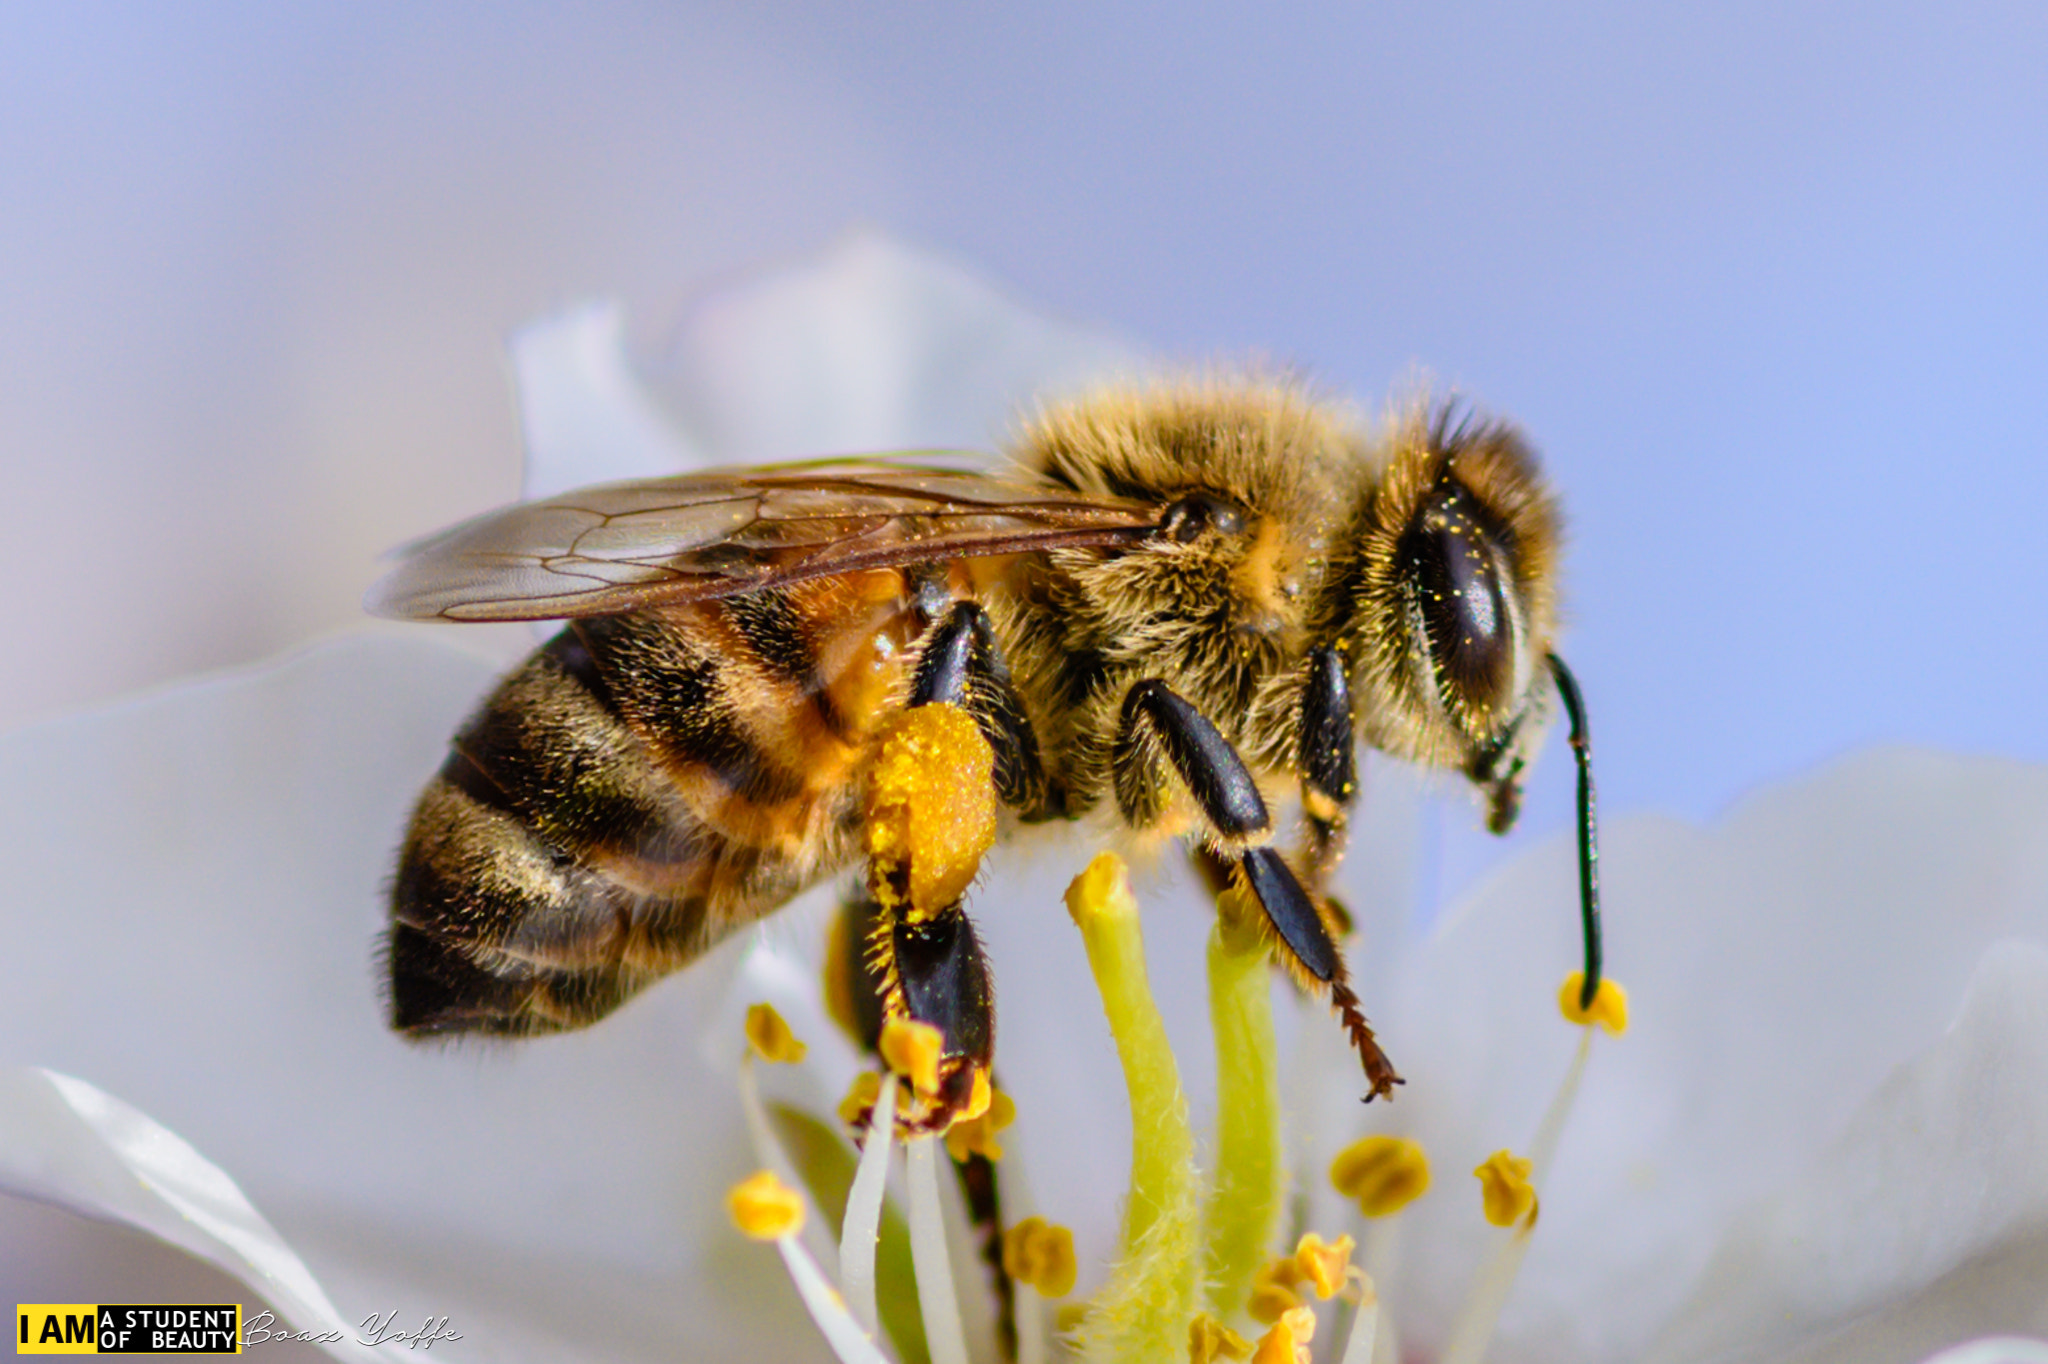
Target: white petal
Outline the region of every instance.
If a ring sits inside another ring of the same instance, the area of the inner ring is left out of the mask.
[[[1946,1350],[1925,1360],[1922,1364],[2048,1364],[2048,1340],[2013,1337],[1992,1337],[1978,1340]]]
[[[2048,1332],[2048,947],[2012,940],[1987,952],[1951,1029],[1928,1052],[1890,1078],[1800,1181],[1739,1219],[1652,1357],[1673,1362],[1741,1358],[1910,1364],[1934,1349],[1993,1330]],[[1768,1343],[1813,1342],[1791,1350]]]
[[[728,1082],[705,1067],[695,1038],[719,994],[718,963],[703,963],[587,1033],[496,1049],[418,1049],[387,1033],[373,959],[391,861],[413,795],[444,754],[447,736],[493,678],[493,666],[419,633],[348,636],[270,667],[185,687],[0,739],[0,838],[10,950],[0,956],[0,1064],[41,1065],[87,1077],[150,1113],[231,1173],[323,1284],[346,1320],[397,1308],[401,1323],[446,1313],[465,1336],[464,1357],[659,1359],[736,1356],[749,1348],[794,1361],[823,1355],[770,1251],[738,1240],[723,1209],[724,1186],[752,1169]],[[39,1247],[0,1243],[0,1262],[34,1260]]]
[[[1602,833],[1610,969],[1631,991],[1633,1022],[1626,1038],[1599,1037],[1582,1097],[1545,1196],[1538,1239],[1503,1324],[1509,1350],[1526,1359],[1633,1359],[1683,1299],[1721,1228],[1745,1205],[1800,1172],[1890,1071],[1940,1032],[1988,942],[2013,933],[2048,942],[2048,771],[2015,763],[1893,749],[1861,755],[1752,797],[1706,830],[1645,816],[1615,821]],[[1408,1271],[1381,1291],[1418,1341],[1443,1327],[1486,1238],[1467,1171],[1497,1147],[1525,1144],[1576,1040],[1556,1014],[1556,989],[1577,958],[1573,848],[1562,838],[1504,870],[1418,954],[1397,1001],[1383,1011],[1384,1037],[1410,1082],[1387,1112],[1366,1116],[1417,1135],[1429,1150],[1439,1185],[1410,1215]]]
[[[345,1343],[350,1330],[306,1267],[227,1174],[185,1141],[133,1107],[79,1079],[39,1069],[17,1069],[0,1074],[0,1188],[147,1231],[245,1280],[298,1330],[315,1333],[338,1332]],[[328,1343],[328,1353],[341,1354],[358,1346]]]
[[[975,273],[871,232],[853,232],[810,260],[779,268],[707,299],[689,316],[676,342],[674,370],[666,386],[692,433],[723,462],[750,462],[918,447],[990,448],[1022,403],[1133,367],[1132,352],[1102,333],[1051,321],[1013,302]]]
[[[523,497],[542,498],[596,482],[661,476],[710,464],[645,390],[627,352],[622,315],[616,303],[595,301],[528,324],[514,334],[510,346],[525,446]]]

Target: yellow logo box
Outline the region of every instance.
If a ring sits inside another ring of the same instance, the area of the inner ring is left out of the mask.
[[[242,1308],[239,1304],[17,1304],[17,1354],[115,1354],[220,1355],[241,1353]]]

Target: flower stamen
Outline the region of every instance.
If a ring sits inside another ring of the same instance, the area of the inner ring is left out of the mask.
[[[1561,1011],[1566,1020],[1576,1025],[1597,1024],[1613,1035],[1619,1036],[1625,1032],[1628,1024],[1628,1005],[1626,991],[1614,980],[1603,977],[1598,984],[1593,1000],[1587,1007],[1580,1007],[1584,978],[1583,972],[1573,972],[1567,978],[1560,990],[1559,1001]]]
[[[1338,1192],[1356,1201],[1362,1214],[1369,1219],[1385,1218],[1404,1208],[1428,1191],[1431,1176],[1427,1157],[1420,1144],[1410,1139],[1377,1133],[1359,1139],[1339,1152],[1328,1169],[1331,1183]]]
[[[892,1072],[907,1079],[919,1096],[928,1099],[936,1097],[940,1081],[940,1063],[944,1050],[944,1037],[939,1029],[929,1024],[906,1018],[891,1018],[883,1025],[878,1046],[882,1059]]]
[[[1287,1310],[1259,1340],[1253,1354],[1251,1364],[1309,1364],[1310,1356],[1308,1347],[1314,1336],[1316,1321],[1314,1310],[1305,1305]]]
[[[801,1062],[807,1054],[807,1045],[795,1037],[791,1028],[772,1004],[762,1002],[749,1006],[745,1021],[745,1033],[753,1052],[770,1063],[793,1064]]]
[[[1481,1182],[1484,1214],[1488,1222],[1497,1227],[1510,1227],[1527,1220],[1532,1227],[1537,1204],[1536,1192],[1529,1179],[1534,1165],[1529,1159],[1514,1156],[1510,1151],[1503,1149],[1496,1152],[1472,1172]]]
[[[741,1232],[756,1240],[773,1240],[807,1310],[842,1364],[888,1364],[867,1331],[853,1317],[797,1236],[804,1224],[806,1204],[803,1195],[766,1168],[729,1191],[728,1210]]]
[[[1251,1353],[1251,1343],[1206,1312],[1197,1314],[1190,1323],[1188,1335],[1188,1352],[1190,1364],[1215,1364],[1216,1360],[1245,1361]]]
[[[926,1136],[906,1142],[908,1213],[919,1303],[932,1364],[968,1364],[968,1352],[962,1318],[952,1276],[938,1184],[937,1138]]]
[[[872,1094],[861,1110],[872,1112],[843,1217],[839,1250],[840,1283],[852,1314],[870,1333],[877,1329],[879,1319],[876,1300],[876,1259],[893,1137],[896,1083],[883,1084],[869,1071],[865,1076],[875,1081]]]

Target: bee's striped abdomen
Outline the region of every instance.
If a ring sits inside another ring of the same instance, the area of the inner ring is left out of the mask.
[[[451,754],[420,800],[399,862],[388,951],[394,1026],[409,1033],[549,1031],[585,1025],[852,858],[873,725],[896,691],[915,626],[900,608],[901,576],[866,574],[655,612],[577,620],[509,676],[456,736]]]

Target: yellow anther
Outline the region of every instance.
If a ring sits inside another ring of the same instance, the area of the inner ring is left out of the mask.
[[[1356,1244],[1350,1235],[1342,1235],[1334,1243],[1326,1243],[1316,1233],[1305,1233],[1298,1243],[1294,1258],[1301,1280],[1311,1287],[1319,1300],[1327,1300],[1336,1294],[1346,1282],[1350,1256]]]
[[[745,1032],[753,1051],[767,1061],[779,1063],[795,1063],[803,1060],[807,1052],[806,1044],[796,1038],[785,1020],[772,1005],[764,1002],[751,1005],[746,1013]]]
[[[804,1217],[804,1206],[801,1195],[784,1183],[771,1171],[764,1169],[732,1188],[727,1199],[729,1213],[738,1229],[748,1237],[758,1240],[777,1240],[800,1230]]]
[[[1272,1260],[1255,1275],[1247,1306],[1248,1315],[1263,1325],[1270,1325],[1279,1321],[1286,1312],[1302,1305],[1302,1300],[1294,1288],[1302,1282],[1301,1270],[1295,1258],[1291,1256]]]
[[[1308,1364],[1310,1357],[1308,1346],[1314,1335],[1316,1320],[1313,1309],[1304,1305],[1295,1307],[1285,1312],[1260,1339],[1253,1354],[1251,1364]]]
[[[848,1037],[861,1040],[862,1029],[855,1013],[853,979],[852,912],[843,904],[832,916],[828,929],[822,973],[822,994],[828,1016]]]
[[[1410,1139],[1374,1134],[1358,1140],[1340,1152],[1332,1162],[1329,1173],[1333,1186],[1342,1194],[1357,1201],[1364,1216],[1383,1217],[1399,1211],[1428,1190],[1431,1176],[1427,1158],[1420,1145]]]
[[[945,1139],[949,1153],[955,1161],[965,1161],[969,1155],[980,1155],[991,1161],[1001,1160],[1002,1150],[996,1135],[1015,1121],[1015,1103],[1005,1094],[990,1087],[985,1109],[979,1116],[958,1120],[948,1129]],[[977,1068],[976,1079],[977,1095],[987,1085],[983,1073]],[[974,1109],[975,1101],[970,1099],[967,1112]]]
[[[1016,1281],[1030,1285],[1044,1297],[1057,1298],[1070,1293],[1075,1285],[1078,1268],[1071,1231],[1037,1217],[1030,1217],[1008,1229],[1002,1238],[1002,1261],[1005,1271]]]
[[[1582,1009],[1579,1004],[1584,982],[1584,973],[1574,971],[1566,980],[1560,990],[1559,1000],[1560,1008],[1566,1020],[1577,1025],[1598,1024],[1615,1036],[1625,1032],[1628,1021],[1627,992],[1614,979],[1602,977],[1590,1006]]]
[[[1105,851],[1098,854],[1066,890],[1064,900],[1072,918],[1085,932],[1093,920],[1136,918],[1138,906],[1130,890],[1125,864],[1114,852]]]
[[[1510,1226],[1528,1216],[1532,1222],[1536,1205],[1536,1192],[1529,1179],[1534,1165],[1529,1159],[1517,1157],[1504,1149],[1495,1153],[1472,1172],[1482,1183],[1484,1214],[1490,1224],[1502,1227]]]
[[[883,1026],[877,1049],[891,1071],[908,1079],[919,1094],[929,1096],[936,1094],[939,1083],[938,1065],[943,1054],[944,1037],[939,1028],[911,1019],[891,1019]]]
[[[870,879],[877,894],[892,898],[891,877],[904,877],[911,917],[937,912],[961,898],[994,839],[996,822],[993,752],[972,718],[956,706],[938,702],[898,712],[884,726],[871,779],[864,828],[869,858],[879,875]]]
[[[969,1097],[956,1116],[956,1121],[973,1121],[987,1114],[993,1101],[994,1091],[986,1069],[981,1066],[972,1066]]]
[[[1188,1349],[1190,1364],[1214,1364],[1217,1360],[1245,1361],[1251,1352],[1251,1344],[1208,1313],[1199,1313],[1189,1322]]]
[[[837,1111],[843,1123],[850,1127],[860,1122],[872,1109],[880,1094],[880,1077],[872,1071],[864,1071],[856,1075]]]

